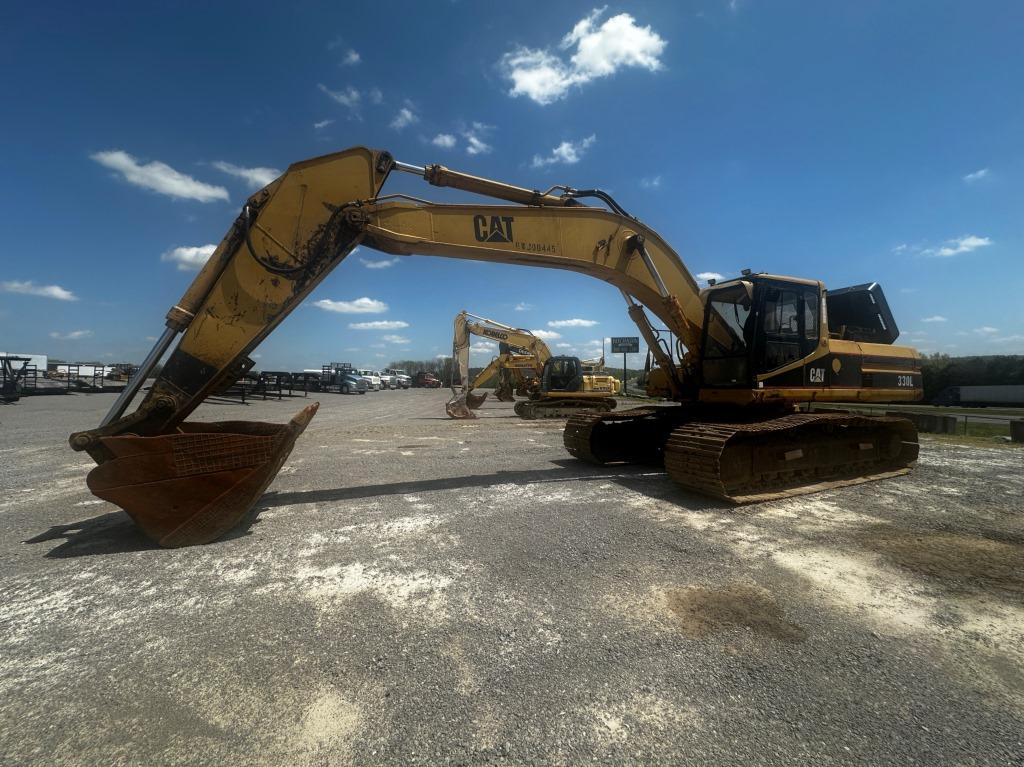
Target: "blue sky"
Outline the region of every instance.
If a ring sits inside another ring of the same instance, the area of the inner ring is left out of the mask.
[[[181,3],[8,4],[0,20],[0,78],[4,238],[0,247],[0,349],[74,359],[140,360],[205,253],[222,238],[249,193],[292,162],[361,143],[389,150],[407,163],[435,163],[535,188],[559,183],[605,189],[672,243],[693,272],[734,276],[742,267],[821,279],[832,288],[876,280],[885,288],[905,341],[923,350],[959,354],[1024,352],[1022,249],[1024,245],[1024,6],[1018,3],[888,2],[826,3],[709,0],[702,2],[591,4],[550,3],[225,3],[187,10]],[[257,351],[263,369],[316,367],[332,359],[379,367],[394,357],[429,358],[450,351],[452,316],[461,309],[550,334],[555,349],[590,356],[601,337],[636,334],[617,291],[600,281],[562,272],[421,257],[394,259],[362,249],[341,265]],[[465,199],[403,176],[386,187],[444,201]],[[324,309],[377,309],[357,314]]]

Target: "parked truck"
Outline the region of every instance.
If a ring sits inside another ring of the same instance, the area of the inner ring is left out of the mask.
[[[392,388],[397,388],[406,389],[410,388],[412,379],[403,369],[387,369],[383,372],[391,377],[392,384]]]
[[[441,381],[432,373],[427,371],[418,371],[412,379],[412,386],[415,388],[440,388],[442,385]]]

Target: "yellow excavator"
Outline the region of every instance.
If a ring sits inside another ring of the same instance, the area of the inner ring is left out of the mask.
[[[502,401],[514,401],[513,389],[528,399],[515,403],[515,414],[527,419],[565,417],[583,411],[609,411],[615,407],[614,396],[620,392],[618,380],[597,370],[601,365],[595,360],[582,360],[567,356],[553,356],[545,342],[529,330],[516,328],[462,311],[454,319],[453,353],[462,383],[461,391],[452,387],[453,397],[446,404],[446,412],[450,417],[460,419],[476,418],[473,410],[480,408],[488,394],[474,394],[472,390],[494,376],[498,376],[497,398]],[[469,375],[470,338],[474,335],[498,341],[500,353],[471,381]]]
[[[921,398],[920,356],[914,349],[892,345],[898,332],[880,288],[874,283],[829,292],[820,281],[745,271],[740,277],[700,289],[679,257],[659,235],[628,213],[605,191],[557,186],[541,192],[457,172],[440,165],[419,166],[398,162],[387,151],[354,148],[294,164],[283,175],[250,197],[227,234],[179,301],[166,314],[166,329],[99,427],[70,435],[70,444],[98,462],[86,480],[93,494],[124,508],[149,537],[167,547],[214,541],[240,523],[274,477],[317,408],[309,405],[285,425],[247,422],[198,423],[185,420],[205,398],[244,369],[255,347],[358,245],[397,255],[419,254],[564,269],[606,281],[621,291],[631,316],[658,360],[650,377],[677,404],[606,413],[576,415],[568,421],[563,437],[570,454],[594,463],[663,461],[670,477],[681,487],[738,503],[786,496],[904,473],[918,456],[917,432],[907,419],[798,411],[800,403],[913,401]],[[407,196],[381,194],[386,178],[394,171],[413,174],[432,184],[486,196],[512,204],[438,204]],[[140,386],[180,333],[180,338],[137,410],[124,414]],[[650,324],[645,306],[678,341],[673,351]]]

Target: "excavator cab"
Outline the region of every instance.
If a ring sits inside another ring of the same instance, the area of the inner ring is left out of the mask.
[[[893,344],[899,333],[880,286],[874,283],[826,292],[821,282],[764,274],[746,274],[743,278],[712,287],[703,294],[705,318],[702,334],[701,384],[708,389],[717,389],[716,401],[748,402],[769,395],[792,399],[830,399],[828,389],[885,389],[889,397],[899,399],[905,390],[910,397],[920,390],[920,362],[906,350]],[[737,390],[732,396],[721,393],[727,389]]]
[[[811,356],[819,347],[822,284],[814,281],[759,275],[750,275],[711,290],[706,294],[703,339],[702,381],[704,386],[716,388],[752,388],[764,375],[780,370]]]
[[[568,393],[580,392],[583,388],[583,370],[581,362],[577,357],[555,356],[546,361],[541,376],[541,393],[553,392]]]

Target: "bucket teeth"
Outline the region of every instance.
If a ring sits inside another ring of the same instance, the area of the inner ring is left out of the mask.
[[[218,539],[240,523],[276,476],[298,438],[317,412],[318,402],[300,411],[286,424],[247,422],[182,423],[176,433],[151,437],[129,435],[101,438],[113,457],[89,472],[87,483],[93,494],[124,509],[149,538],[168,548],[208,543]]]
[[[488,396],[488,393],[479,394],[467,393],[466,398],[466,403],[470,409],[475,410],[480,408],[486,400]]]

